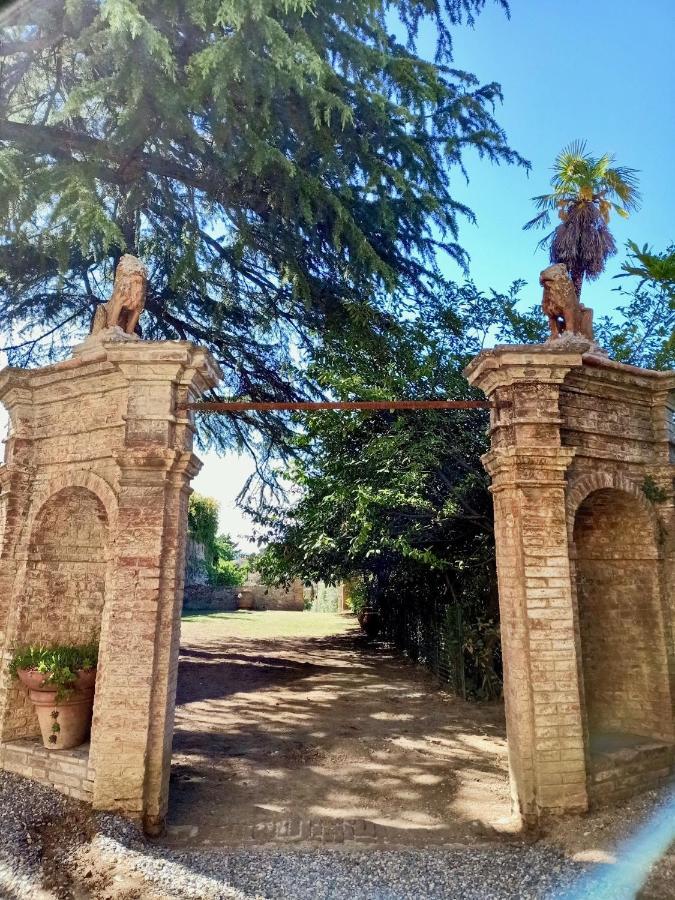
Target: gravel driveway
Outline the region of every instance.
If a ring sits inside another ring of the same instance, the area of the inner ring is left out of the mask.
[[[335,848],[303,846],[206,849],[177,851],[145,840],[133,826],[116,816],[91,814],[84,805],[71,801],[42,786],[8,774],[0,773],[0,897],[9,900],[200,900],[446,900],[554,898],[566,892],[585,873],[610,869],[570,858],[562,849],[544,842],[422,848],[373,847]],[[673,854],[662,860],[641,897],[665,900],[673,897]],[[666,798],[653,795],[637,804],[635,816],[645,817]],[[597,892],[586,885],[580,897],[622,900],[635,894]],[[593,819],[581,820],[592,831]]]

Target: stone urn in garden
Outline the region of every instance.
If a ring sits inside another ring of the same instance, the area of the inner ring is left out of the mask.
[[[369,640],[373,640],[378,637],[381,629],[381,617],[379,612],[373,607],[367,606],[361,609],[357,615],[357,619],[362,630]]]
[[[10,664],[10,671],[27,689],[37,715],[44,746],[51,750],[67,750],[78,746],[87,741],[90,732],[97,667],[97,645],[77,646],[30,647],[17,649]]]

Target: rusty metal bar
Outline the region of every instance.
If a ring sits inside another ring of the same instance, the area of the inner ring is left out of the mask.
[[[213,401],[205,401],[180,404],[177,408],[201,412],[232,413],[250,411],[264,412],[271,411],[305,411],[309,412],[329,410],[358,411],[434,409],[489,409],[495,407],[494,403],[478,400],[390,401],[386,401],[286,402]]]

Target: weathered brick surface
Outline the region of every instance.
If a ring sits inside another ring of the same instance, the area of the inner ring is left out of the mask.
[[[46,773],[71,791],[88,792],[97,808],[111,809],[142,818],[150,831],[159,827],[166,811],[183,582],[189,482],[200,466],[192,451],[193,421],[178,405],[193,399],[217,381],[218,373],[208,354],[185,342],[120,341],[104,331],[75,350],[71,360],[38,370],[5,369],[0,375],[0,398],[10,413],[11,429],[0,477],[0,638],[0,742],[21,740],[37,735],[36,718],[23,690],[7,677],[5,663],[18,643],[101,641],[87,785],[75,784],[76,773],[47,767]],[[44,766],[31,762],[29,768],[45,778]],[[2,764],[12,764],[5,749]]]
[[[581,810],[621,791],[597,787],[603,781],[636,789],[662,777],[672,764],[675,656],[674,633],[675,514],[673,493],[675,374],[644,371],[614,363],[569,345],[556,347],[500,347],[477,356],[465,374],[497,404],[491,419],[491,450],[483,460],[492,479],[505,673],[505,693],[512,790],[516,807],[528,821],[549,813]],[[644,746],[631,749],[631,770],[619,751],[597,763],[590,739],[605,733],[645,738]],[[661,490],[649,500],[644,488],[647,477]],[[598,771],[613,773],[611,778],[596,778]],[[663,741],[655,753],[649,740]]]
[[[63,793],[76,799],[91,802],[93,790],[93,772],[89,766],[89,745],[70,750],[55,752],[45,749],[41,742],[37,740],[22,740],[0,744],[0,768],[51,786]]]

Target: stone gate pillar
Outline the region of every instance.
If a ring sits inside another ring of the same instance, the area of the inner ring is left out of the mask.
[[[0,467],[0,733],[0,765],[53,783],[100,808],[140,818],[149,832],[160,829],[166,812],[175,697],[190,482],[201,466],[193,451],[193,416],[180,408],[217,383],[220,373],[208,353],[185,341],[144,342],[113,327],[90,337],[64,362],[36,370],[5,369],[0,375],[0,399],[8,410],[11,424],[4,465]],[[99,663],[90,751],[78,776],[79,757],[59,783],[52,753],[38,756],[35,715],[21,688],[6,675],[6,663],[17,644],[80,642],[84,639],[99,639]]]
[[[585,810],[588,806],[579,676],[575,647],[575,631],[566,522],[565,493],[566,472],[574,456],[574,449],[561,446],[559,403],[560,386],[568,372],[582,360],[578,352],[542,352],[542,348],[503,348],[476,358],[466,372],[469,381],[482,389],[497,406],[491,417],[491,450],[482,460],[492,480],[502,636],[509,759],[514,805],[525,820],[535,819],[542,808],[557,812]]]
[[[501,346],[481,353],[467,368],[465,376],[494,402],[490,427],[491,449],[482,460],[492,480],[503,655],[508,747],[514,808],[530,823],[550,813],[577,812],[663,782],[673,769],[675,589],[673,584],[675,427],[673,423],[675,373],[649,371],[609,361],[588,340],[569,334],[545,345]]]

